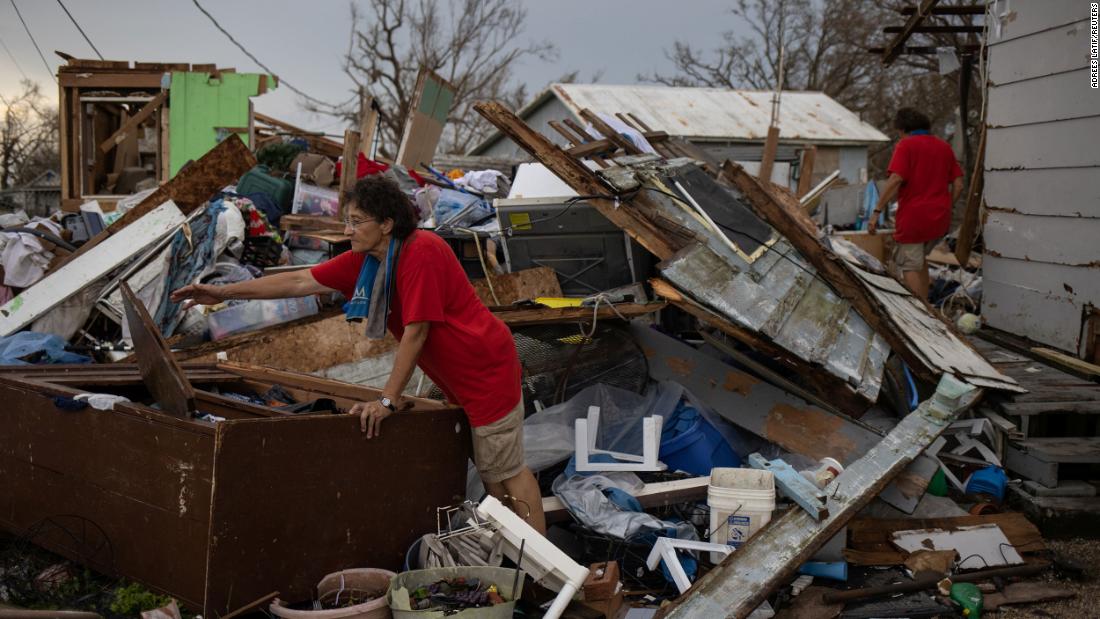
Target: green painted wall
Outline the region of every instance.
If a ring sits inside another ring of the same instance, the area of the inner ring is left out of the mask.
[[[208,73],[173,72],[169,100],[169,174],[174,177],[181,167],[190,160],[197,159],[212,149],[218,143],[218,127],[247,127],[249,123],[249,98],[258,94],[260,74],[234,73],[222,73],[219,79],[213,79]],[[267,86],[269,90],[275,88],[275,79],[268,75]],[[246,132],[237,134],[250,148],[249,137]]]

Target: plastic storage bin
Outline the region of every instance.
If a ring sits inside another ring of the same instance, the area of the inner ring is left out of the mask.
[[[409,571],[399,574],[392,579],[387,597],[394,619],[435,619],[445,617],[452,617],[456,619],[512,619],[515,607],[515,599],[521,596],[525,575],[520,575],[515,593],[511,585],[516,581],[515,570],[501,567],[444,567]],[[409,591],[443,580],[457,577],[477,578],[483,583],[495,584],[505,603],[485,607],[468,609],[449,614],[436,610],[415,610],[401,609],[394,602],[394,592],[403,588]]]
[[[318,215],[334,217],[338,217],[340,208],[338,191],[302,183],[299,183],[294,193],[292,208],[292,213],[303,215]]]
[[[236,192],[241,195],[246,195],[256,193],[263,193],[271,196],[284,214],[290,206],[295,192],[294,183],[286,179],[273,177],[269,174],[268,167],[264,165],[258,165],[242,175],[236,186]]]
[[[712,468],[718,467],[735,468],[741,466],[741,459],[730,447],[720,433],[693,408],[681,406],[663,429],[659,457],[672,470],[680,470],[700,476],[710,475]]]
[[[316,314],[319,310],[316,297],[308,297],[272,300],[254,300],[240,303],[210,314],[208,318],[208,322],[211,340],[218,340],[233,334],[249,331]]]
[[[746,468],[716,468],[711,471],[711,479],[708,488],[708,504],[710,508],[710,542],[729,545],[738,548],[770,521],[775,507],[775,487],[773,474],[769,471]],[[716,563],[722,560],[720,553],[711,553],[711,560]]]

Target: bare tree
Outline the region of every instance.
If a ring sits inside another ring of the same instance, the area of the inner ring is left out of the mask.
[[[24,79],[21,83],[21,92],[13,98],[0,96],[0,102],[4,107],[2,123],[0,127],[0,190],[24,184],[48,169],[55,169],[59,165],[58,144],[58,119],[56,109],[45,106],[38,84]]]
[[[883,26],[903,23],[905,18],[898,9],[914,4],[903,0],[738,0],[730,13],[749,30],[746,37],[731,31],[723,34],[723,46],[709,52],[678,40],[666,54],[676,68],[672,75],[640,75],[638,79],[671,85],[759,89],[774,89],[778,83],[780,49],[783,53],[784,89],[822,91],[859,114],[865,121],[882,128],[889,127],[894,111],[903,105],[923,109],[938,127],[953,126],[959,99],[959,75],[939,75],[935,56],[902,56],[889,67],[883,65],[879,54],[869,53],[872,48],[884,46],[892,36],[882,33]],[[951,46],[978,43],[975,35],[939,34],[928,36],[920,45]],[[924,21],[930,25],[947,25],[950,18],[933,16]],[[973,94],[979,92],[976,74],[968,86]],[[971,118],[971,126],[976,125],[976,105]],[[942,1],[940,5],[964,4],[957,1]],[[885,166],[884,156],[875,160]]]
[[[382,154],[392,156],[397,148],[412,101],[419,68],[424,65],[449,81],[457,90],[440,147],[441,152],[463,153],[489,133],[490,128],[470,107],[478,100],[497,99],[517,108],[527,97],[525,86],[514,81],[516,67],[525,59],[548,61],[556,58],[556,48],[549,42],[522,42],[527,14],[521,3],[501,0],[367,0],[365,16],[353,1],[351,5],[352,30],[343,68],[354,84],[356,92],[363,91],[372,95],[383,113],[381,124]],[[345,117],[353,123],[359,112],[357,101],[341,106],[326,107],[309,104],[305,106],[312,111]]]

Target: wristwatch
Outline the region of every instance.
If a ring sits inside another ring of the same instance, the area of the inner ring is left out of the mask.
[[[396,412],[396,408],[392,400],[386,396],[382,396],[378,401],[383,406],[388,409],[392,412]]]

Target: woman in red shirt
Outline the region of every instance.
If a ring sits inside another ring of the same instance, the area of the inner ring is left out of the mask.
[[[350,319],[355,301],[365,296],[374,312],[387,310],[384,324],[399,342],[394,366],[378,400],[356,404],[349,412],[360,417],[361,430],[370,438],[379,434],[383,420],[395,411],[416,364],[444,391],[448,399],[463,406],[472,426],[474,461],[489,493],[503,501],[506,495],[526,505],[518,511],[540,532],[546,530],[538,482],[524,463],[522,436],[524,412],[520,389],[521,369],[510,330],[481,303],[451,248],[433,232],[417,229],[412,205],[395,183],[378,175],[361,179],[345,197],[345,232],[351,239],[351,250],[314,267],[221,286],[193,284],[172,292],[173,302],[189,299],[208,306],[229,299],[264,299],[294,297],[339,291],[352,301],[346,309]],[[372,258],[377,276],[387,279],[375,287],[361,279]],[[370,290],[377,294],[384,288],[383,301],[371,300]],[[366,316],[370,332],[372,320],[382,320],[382,316]]]

